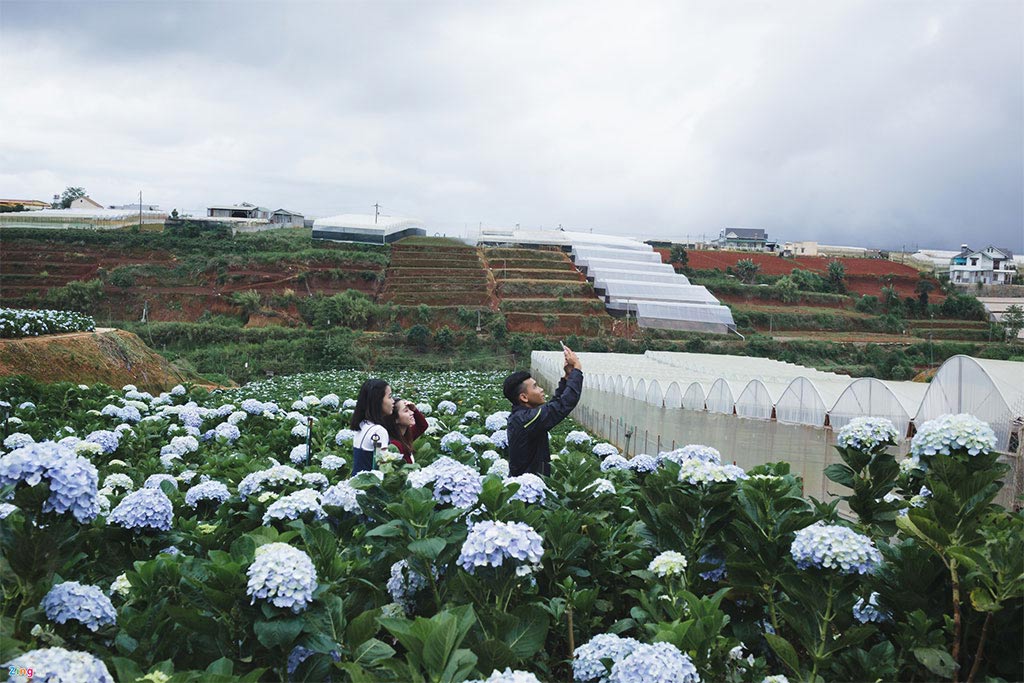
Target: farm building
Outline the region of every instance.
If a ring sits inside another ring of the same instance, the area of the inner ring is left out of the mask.
[[[276,225],[284,227],[303,227],[304,223],[304,215],[284,209],[278,209],[270,215],[270,222]]]
[[[981,250],[972,250],[965,244],[961,246],[961,251],[950,260],[949,271],[949,280],[955,284],[1011,284],[1013,279],[1017,272],[1013,254],[1010,250],[991,246]]]
[[[0,227],[54,229],[89,229],[96,230],[119,229],[139,224],[140,214],[137,208],[133,210],[106,209],[102,208],[88,209],[46,209],[28,212],[6,213],[0,214]],[[164,212],[149,212],[143,211],[141,215],[142,223],[146,225],[163,225],[168,217]]]
[[[319,218],[314,221],[312,235],[313,239],[381,244],[392,243],[409,236],[422,236],[426,234],[422,222],[412,219],[387,216],[376,217],[372,215],[345,214],[331,217]]]
[[[724,249],[750,251],[766,251],[767,233],[764,229],[756,228],[726,228],[721,231],[718,239],[713,242],[719,248]]]
[[[245,202],[235,205],[215,205],[207,208],[207,216],[213,218],[228,218],[258,219],[269,220],[271,213],[269,209],[263,207],[259,207],[249,203]]]
[[[8,210],[34,211],[51,208],[51,203],[39,200],[23,199],[0,199],[0,208]],[[21,206],[21,209],[16,208]]]

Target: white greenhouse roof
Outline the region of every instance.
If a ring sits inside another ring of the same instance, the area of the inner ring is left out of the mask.
[[[644,403],[671,409],[703,410],[757,419],[771,419],[773,412],[777,421],[825,428],[826,422],[836,431],[857,416],[884,417],[893,421],[902,437],[907,435],[912,422],[917,428],[925,421],[946,413],[968,412],[989,423],[997,435],[999,449],[1006,450],[1012,425],[1024,417],[1024,363],[956,356],[945,361],[930,384],[884,381],[873,378],[855,378],[775,360],[742,356],[649,351],[644,354],[580,353],[587,390],[594,390],[636,399],[642,385]],[[562,374],[563,357],[561,352],[533,351],[532,366],[537,375],[553,382]]]
[[[587,245],[644,250],[650,249],[649,245],[633,238],[596,233],[560,230],[538,230],[493,227],[480,230],[478,241],[482,243],[499,243],[533,245],[547,245],[565,247],[577,245]]]
[[[375,220],[374,215],[348,214],[319,218],[314,221],[314,229],[366,234],[388,234],[411,228],[423,228],[423,223],[416,219],[387,216],[380,216]]]
[[[53,218],[115,220],[125,219],[139,216],[139,210],[122,209],[81,208],[83,209],[45,209],[28,212],[21,212],[34,219]],[[142,215],[147,217],[158,216],[167,216],[166,212],[142,210]],[[3,214],[14,218],[19,217],[19,213]]]

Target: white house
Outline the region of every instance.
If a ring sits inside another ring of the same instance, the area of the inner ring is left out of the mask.
[[[1010,284],[1017,272],[1012,252],[1007,249],[994,247],[990,245],[982,250],[971,250],[968,245],[962,244],[960,253],[954,256],[950,261],[949,277],[951,282],[955,284]]]
[[[271,212],[268,208],[260,207],[244,202],[237,205],[215,205],[207,208],[207,216],[217,218],[237,218],[270,220]]]
[[[276,225],[292,227],[304,227],[304,215],[281,208],[273,212],[270,217],[270,221]]]

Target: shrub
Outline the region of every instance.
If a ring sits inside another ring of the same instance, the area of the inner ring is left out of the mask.
[[[86,313],[92,312],[103,297],[103,283],[99,278],[87,281],[72,281],[63,286],[47,290],[45,300],[55,308],[63,310],[71,310]]]

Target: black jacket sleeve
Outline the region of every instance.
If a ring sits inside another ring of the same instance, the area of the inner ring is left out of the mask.
[[[552,400],[537,408],[532,410],[525,416],[524,429],[527,433],[533,433],[538,430],[547,432],[567,417],[580,401],[583,379],[583,373],[577,369],[573,369],[567,378],[563,378]]]

